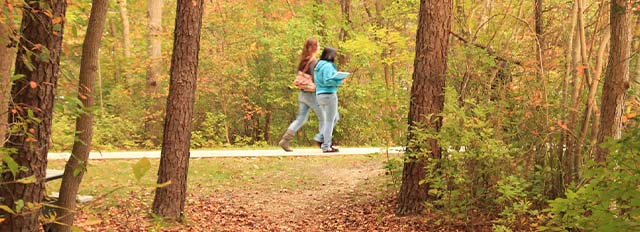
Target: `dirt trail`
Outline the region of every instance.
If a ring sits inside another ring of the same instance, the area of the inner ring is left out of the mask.
[[[364,184],[368,181],[384,174],[381,163],[377,162],[369,162],[367,163],[360,163],[353,166],[341,168],[328,168],[321,171],[318,175],[319,183],[304,187],[298,190],[289,190],[285,189],[273,192],[264,192],[254,191],[233,193],[225,196],[225,200],[236,204],[243,205],[248,212],[260,215],[267,215],[273,223],[282,225],[285,231],[289,224],[292,229],[299,227],[301,222],[306,222],[310,223],[316,220],[333,207],[346,199],[352,198],[353,195],[360,195],[358,192],[358,186]]]

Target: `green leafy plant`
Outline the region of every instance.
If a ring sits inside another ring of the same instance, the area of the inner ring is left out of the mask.
[[[640,231],[640,145],[640,128],[635,127],[619,140],[610,140],[602,145],[609,150],[609,155],[604,163],[599,163],[588,161],[582,175],[584,181],[575,189],[570,189],[565,192],[567,196],[551,200],[548,208],[544,210],[550,219],[547,224],[538,228],[542,230],[555,231],[570,230],[593,231]],[[638,124],[640,120],[636,117],[634,121]]]

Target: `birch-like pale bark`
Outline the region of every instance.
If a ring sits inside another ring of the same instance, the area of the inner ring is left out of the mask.
[[[127,1],[125,0],[118,0],[118,2],[119,10],[123,28],[123,33],[122,37],[123,45],[123,53],[125,57],[125,58],[129,59],[131,56],[131,49],[130,28],[129,18],[128,16]]]
[[[149,47],[148,53],[150,61],[147,70],[147,94],[150,96],[157,96],[160,83],[159,84],[162,68],[161,46],[162,20],[162,14],[163,0],[149,0],[148,7],[148,13]]]

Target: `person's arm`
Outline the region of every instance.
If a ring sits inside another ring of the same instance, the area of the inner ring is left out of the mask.
[[[314,70],[318,62],[314,57],[310,62],[306,71],[306,73],[312,76],[313,78],[314,76]]]
[[[331,67],[332,68],[327,68],[323,70],[323,76],[322,74],[324,86],[325,85],[328,86],[339,86],[342,84],[342,80],[331,79],[331,77],[333,77],[337,71],[335,68]]]

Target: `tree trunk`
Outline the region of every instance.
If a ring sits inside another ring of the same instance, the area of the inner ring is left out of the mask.
[[[93,113],[91,109],[94,104],[94,86],[98,73],[99,53],[101,41],[105,23],[106,13],[108,9],[108,0],[93,0],[86,34],[83,45],[79,81],[78,98],[83,104],[83,110],[76,120],[75,139],[70,157],[66,164],[61,185],[59,198],[56,204],[61,208],[56,208],[57,221],[63,224],[51,224],[53,231],[72,231],[71,226],[73,225],[76,202],[76,196],[88,163],[88,159],[91,148],[93,130]]]
[[[566,125],[568,131],[567,135],[565,156],[563,157],[564,175],[564,183],[567,184],[572,182],[573,174],[576,170],[573,166],[576,155],[575,152],[577,146],[581,146],[577,142],[577,135],[578,118],[580,114],[580,107],[583,97],[583,91],[585,83],[588,85],[590,81],[588,79],[588,59],[586,55],[586,41],[584,33],[584,7],[581,1],[576,1],[574,7],[575,20],[577,24],[572,59],[572,63],[574,66],[573,72],[575,72],[573,82],[574,86],[572,98],[572,106],[570,106],[570,118]]]
[[[609,58],[602,92],[600,129],[598,135],[598,144],[602,144],[607,138],[619,139],[622,134],[622,117],[626,92],[629,87],[629,68],[630,46],[630,26],[631,10],[627,4],[627,0],[611,0],[610,20],[611,36]],[[596,151],[596,160],[600,162],[605,161],[609,150],[600,147]]]
[[[9,124],[18,123],[24,123],[26,130],[13,133],[5,145],[6,148],[17,150],[11,156],[18,165],[29,168],[25,171],[19,171],[15,176],[10,172],[2,173],[2,182],[11,182],[0,188],[1,203],[15,210],[17,201],[23,201],[24,205],[40,203],[44,196],[45,178],[47,163],[47,155],[50,144],[51,127],[55,93],[60,67],[60,55],[67,1],[48,1],[46,2],[30,2],[28,10],[24,9],[21,25],[21,33],[20,44],[16,61],[15,74],[24,75],[21,79],[14,81],[11,92],[13,101],[9,107],[12,112],[8,120]],[[38,219],[41,212],[40,208],[29,208],[25,207],[20,214],[9,214],[3,211],[4,222],[0,223],[0,231],[38,231],[40,227]],[[31,176],[35,177],[34,183],[23,184],[12,181]],[[36,54],[29,57],[27,50]],[[6,171],[7,164],[3,163]]]
[[[6,24],[0,23],[0,146],[3,146],[6,139],[7,125],[8,117],[8,108],[10,93],[11,70],[15,60],[16,51],[17,50],[10,45],[11,43],[10,37],[11,33],[9,26]]]
[[[351,0],[340,0],[342,17],[345,25],[342,25],[340,29],[339,36],[339,41],[344,42],[348,39],[349,35],[349,29],[351,26],[351,17],[350,19],[351,11]],[[349,56],[344,53],[340,53],[338,56],[338,60],[341,67],[344,67],[349,61]]]
[[[537,38],[539,44],[542,45],[543,43],[543,0],[535,0],[535,11],[534,15],[535,19],[535,26],[536,40]]]
[[[131,48],[130,29],[130,25],[128,16],[127,1],[125,0],[119,0],[118,3],[123,29],[122,42],[123,40],[123,53],[125,57],[127,59],[131,57]],[[127,62],[128,64],[128,59]]]
[[[190,154],[189,152],[195,93],[198,69],[198,56],[200,44],[200,32],[203,8],[203,0],[178,0],[177,4],[174,37],[169,95],[167,101],[167,112],[165,118],[163,143],[161,155],[160,166],[158,173],[158,184],[170,182],[168,186],[156,189],[153,205],[153,212],[164,218],[178,219],[182,217],[186,195],[187,174]]]
[[[152,104],[154,104],[156,99],[155,98],[158,94],[159,83],[162,67],[161,52],[162,14],[163,0],[149,0],[148,7],[148,15],[149,43],[150,43],[148,52],[150,61],[147,71],[147,94],[152,97]]]
[[[129,19],[128,17],[127,0],[118,0],[118,4],[122,23],[123,29],[122,39],[123,45],[123,53],[125,58],[124,67],[123,81],[125,84],[125,88],[129,86],[128,74],[128,70],[131,54],[131,50],[130,27]]]
[[[584,143],[589,127],[591,120],[592,115],[596,106],[596,94],[598,89],[600,78],[600,74],[603,64],[603,57],[607,46],[610,39],[610,34],[606,33],[602,40],[599,48],[597,64],[596,65],[596,69],[593,74],[589,88],[582,124],[576,145],[576,150],[574,153],[572,163],[573,161],[572,168],[573,167],[571,175],[573,181],[579,180],[579,171],[582,158],[582,149],[585,144]]]
[[[452,0],[431,1],[421,0],[416,45],[416,57],[414,63],[413,81],[410,102],[410,110],[408,120],[409,127],[408,142],[415,138],[415,126],[423,125],[438,132],[442,125],[442,118],[437,116],[429,116],[433,114],[438,114],[442,112],[444,105],[444,90],[447,65],[447,58],[449,43],[449,33],[451,25],[452,7]],[[429,184],[421,184],[420,181],[424,179],[426,174],[425,167],[428,157],[421,156],[413,157],[418,150],[417,144],[409,143],[407,147],[407,161],[404,166],[402,181],[396,212],[399,216],[419,213],[424,209],[423,203],[428,197]],[[427,141],[430,147],[430,156],[437,159],[441,157],[441,149],[437,140],[431,139]]]
[[[590,149],[588,154],[591,158],[596,149],[597,140],[597,136],[600,125],[600,114],[599,110],[597,106],[597,102],[595,99],[596,96],[593,96],[593,105],[592,110],[594,115],[594,119],[591,128],[591,134]],[[606,52],[608,47],[608,43],[610,42],[610,37],[611,35],[607,29],[605,36],[602,41],[598,52],[597,59],[596,67],[594,73],[594,78],[600,79],[602,71],[604,64],[604,60],[606,56]],[[597,95],[597,88],[596,93]]]
[[[640,58],[636,58],[636,64],[633,77],[631,82],[631,88],[634,89],[636,89],[632,87],[636,87],[636,88],[640,86]],[[638,16],[636,22],[636,26],[635,24],[636,31],[640,31],[640,16]],[[640,48],[640,41],[637,41],[636,39],[636,44],[637,48]]]
[[[162,112],[159,89],[160,89],[160,79],[162,71],[161,42],[162,34],[162,14],[163,0],[149,0],[148,7],[148,24],[149,36],[148,34],[149,44],[148,52],[149,58],[149,64],[147,68],[147,78],[146,93],[150,111],[147,120],[145,120],[145,135],[146,139],[150,139],[154,145],[158,143],[161,136],[161,131],[162,129],[158,122],[161,121],[162,114],[157,112]]]
[[[109,30],[110,36],[111,34],[114,38],[114,42],[112,44],[111,50],[110,54],[115,66],[114,69],[113,74],[114,82],[117,83],[120,81],[121,74],[121,64],[117,54],[118,48],[118,44],[116,36],[116,27],[115,20],[111,19],[108,18]],[[125,88],[127,84],[125,79],[123,82],[125,86]]]

